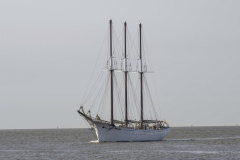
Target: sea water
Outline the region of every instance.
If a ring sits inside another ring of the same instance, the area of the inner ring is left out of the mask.
[[[240,127],[236,126],[235,127],[226,126],[222,127],[172,127],[170,133],[163,141],[151,142],[133,142],[99,143],[97,142],[95,132],[89,129],[47,129],[25,130],[0,130],[0,160],[47,160],[94,159],[240,159]]]

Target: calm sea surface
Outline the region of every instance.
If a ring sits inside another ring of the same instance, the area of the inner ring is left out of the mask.
[[[98,143],[94,142],[96,139],[95,133],[91,130],[87,129],[59,129],[25,130],[0,130],[0,160],[43,160],[48,159],[52,160],[87,159],[240,159],[240,127],[236,126],[237,127],[188,127],[180,128],[182,127],[171,128],[171,132],[163,141],[153,142],[138,142]]]

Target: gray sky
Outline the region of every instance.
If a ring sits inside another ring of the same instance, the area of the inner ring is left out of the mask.
[[[107,29],[109,19],[112,19],[117,32],[121,32],[124,20],[128,22],[129,30],[136,33],[139,21],[143,24],[144,33],[147,41],[149,53],[153,62],[162,114],[172,126],[227,125],[233,125],[240,124],[240,70],[240,1],[235,0],[181,0],[157,0],[153,1],[133,0],[103,0],[83,1],[73,0],[69,1],[65,0],[38,1],[26,0],[18,1],[0,0],[0,7],[0,129],[29,128],[75,128],[87,127],[76,111],[79,107],[89,79],[92,70]]]

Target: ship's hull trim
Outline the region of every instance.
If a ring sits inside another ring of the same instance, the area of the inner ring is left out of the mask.
[[[107,124],[101,123],[94,123],[94,128],[96,132],[97,137],[99,142],[132,142],[151,141],[159,141],[166,137],[170,131],[170,128],[165,128],[153,130],[154,129],[146,129],[148,130],[142,129],[133,129],[129,128],[112,126]]]

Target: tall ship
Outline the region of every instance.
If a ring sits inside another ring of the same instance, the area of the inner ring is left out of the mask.
[[[159,141],[166,137],[170,131],[169,125],[165,120],[161,120],[158,115],[159,109],[154,105],[155,101],[152,98],[147,79],[146,73],[153,73],[148,71],[145,57],[143,54],[144,51],[143,44],[142,23],[139,24],[139,32],[136,34],[138,46],[135,52],[129,49],[133,45],[129,39],[128,41],[128,33],[127,22],[124,23],[123,32],[123,42],[118,55],[114,42],[118,41],[113,39],[114,30],[113,29],[112,20],[109,21],[109,28],[107,32],[108,44],[107,58],[102,71],[105,75],[106,78],[102,78],[104,74],[100,74],[89,93],[85,98],[89,100],[93,93],[96,93],[91,100],[89,104],[83,103],[77,111],[96,133],[97,138],[99,142],[126,142],[155,141]],[[100,86],[100,82],[106,83]],[[84,110],[89,110],[86,114]],[[156,86],[152,85],[154,89]],[[135,54],[135,56],[130,56]]]

